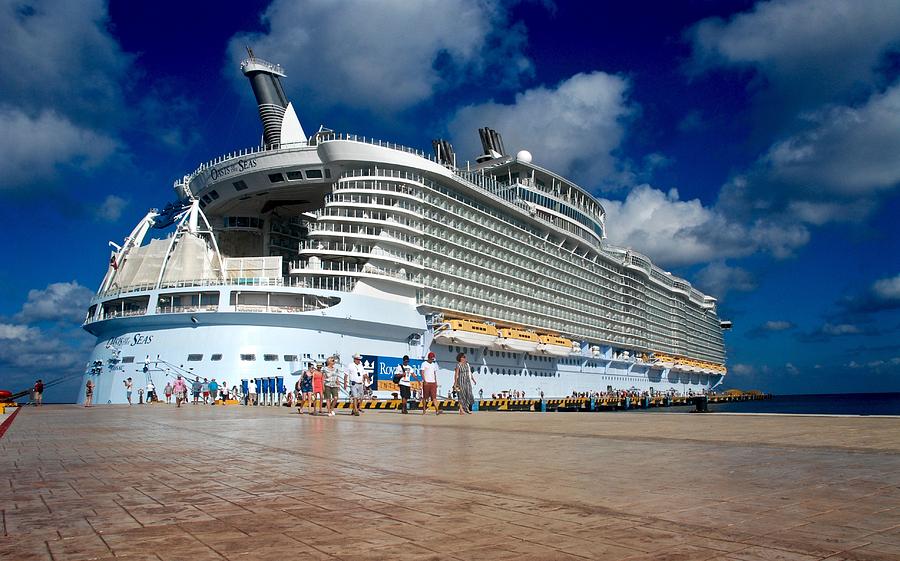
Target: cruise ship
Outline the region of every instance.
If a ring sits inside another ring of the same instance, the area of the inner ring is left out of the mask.
[[[471,163],[458,163],[451,143],[442,139],[432,141],[433,153],[322,127],[308,137],[282,87],[283,68],[251,54],[240,66],[254,92],[262,125],[262,144],[216,157],[174,182],[175,202],[147,212],[122,243],[114,243],[104,278],[88,309],[83,328],[98,338],[81,382],[94,381],[94,403],[125,403],[124,379],[133,378],[136,388],[152,382],[158,391],[179,375],[244,388],[254,379],[265,403],[277,403],[307,364],[335,356],[345,364],[358,352],[371,372],[373,397],[389,397],[396,389],[390,375],[405,354],[415,369],[432,350],[439,364],[439,395],[449,395],[457,353],[466,352],[477,378],[476,395],[488,396],[513,391],[530,397],[624,390],[688,393],[705,393],[720,384],[726,374],[723,332],[729,325],[717,316],[716,300],[655,265],[643,254],[607,243],[604,207],[585,189],[538,164],[525,147],[509,155],[497,130],[479,129],[483,153]]]

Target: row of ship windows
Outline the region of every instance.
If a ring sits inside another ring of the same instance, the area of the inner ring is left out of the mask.
[[[543,233],[530,226],[494,209],[477,202],[454,190],[420,177],[410,177],[409,179],[420,181],[422,185],[430,189],[434,192],[455,200],[469,207],[501,221],[492,225],[494,233],[501,233],[518,239],[517,235],[523,231],[538,237],[545,241],[553,241],[544,238]],[[604,260],[594,261],[586,260],[592,273],[596,271],[591,270],[598,266],[602,268],[621,275],[621,271],[614,271]],[[651,275],[667,286],[673,286],[672,280],[663,276],[655,270],[651,269]],[[447,209],[443,201],[436,197],[426,195],[425,200],[438,206]],[[582,264],[571,263],[567,261],[566,264],[573,265],[583,270],[588,269]],[[454,208],[452,204],[450,211],[457,215],[461,216],[460,209]],[[380,175],[393,170],[379,170],[375,175]],[[571,274],[574,271],[568,270]],[[510,225],[513,229],[509,230]]]
[[[523,355],[526,360],[534,360],[548,362],[555,362],[558,364],[563,364],[578,365],[578,359],[569,359],[565,358],[555,359],[552,357],[536,355],[533,356],[527,353]],[[489,349],[485,351],[486,355],[491,357],[517,359],[519,358],[519,354],[505,351],[497,351]],[[449,346],[449,351],[454,354],[461,352],[468,354],[474,354],[477,349],[473,348],[453,346]]]
[[[304,179],[304,172],[297,170],[289,171],[284,174],[280,173],[276,173],[268,174],[269,182],[275,184],[287,181],[295,181]],[[305,171],[305,179],[323,179],[323,170],[317,169],[309,169]],[[324,178],[331,178],[331,170],[325,167],[324,172]],[[243,190],[237,188],[237,185],[235,185],[236,190]]]
[[[301,355],[287,354],[282,356],[283,361],[290,363],[299,362]],[[203,354],[187,354],[187,362],[195,362],[202,361],[205,355]],[[279,354],[263,354],[263,360],[269,362],[279,361]],[[241,361],[256,361],[256,354],[240,354]],[[210,354],[209,361],[221,361],[224,355],[220,353]],[[126,356],[121,359],[123,364],[135,363],[135,356]],[[308,353],[301,356],[305,360],[313,360],[312,354]],[[318,353],[317,358],[324,361],[326,355]]]

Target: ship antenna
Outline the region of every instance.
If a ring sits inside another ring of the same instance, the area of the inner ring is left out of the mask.
[[[255,58],[252,49],[249,45],[245,45],[245,48],[250,58]]]

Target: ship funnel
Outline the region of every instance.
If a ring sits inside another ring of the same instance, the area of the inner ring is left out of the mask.
[[[498,132],[492,129],[485,127],[478,130],[484,153],[475,160],[480,163],[493,159],[498,158],[506,155],[501,136]]]
[[[432,144],[436,160],[439,164],[456,168],[456,156],[452,147],[449,141],[442,139],[436,139],[432,141]]]
[[[243,73],[250,81],[258,106],[259,113],[263,126],[263,142],[266,146],[288,144],[306,144],[306,137],[292,104],[287,100],[280,79],[286,76],[281,65],[269,62],[254,56],[252,50],[248,48],[248,58],[242,61],[241,68]]]

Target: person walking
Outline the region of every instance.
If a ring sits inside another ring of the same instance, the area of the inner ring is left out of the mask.
[[[129,406],[133,405],[132,400],[133,382],[131,377],[130,377],[123,381],[126,393],[126,396]]]
[[[315,365],[311,361],[308,365],[308,369],[302,373],[298,381],[299,393],[298,398],[302,399],[298,405],[298,410],[301,414],[305,404],[308,408],[308,412],[311,416],[313,413],[313,377],[315,370]]]
[[[312,370],[312,390],[315,401],[315,414],[320,414],[322,411],[322,401],[324,394],[324,375],[318,364],[309,363]]]
[[[175,394],[176,406],[180,408],[182,402],[187,402],[187,393],[188,391],[186,382],[183,379],[181,375],[178,375],[173,387],[173,390]]]
[[[429,400],[434,407],[436,414],[442,414],[437,401],[437,379],[438,365],[435,360],[436,356],[434,352],[428,352],[426,363],[423,363],[420,370],[423,384],[422,411],[423,416],[427,411]]]
[[[37,379],[35,383],[33,390],[33,397],[35,406],[42,406],[42,395],[44,391],[44,385],[41,379]]]
[[[210,396],[212,400],[212,404],[215,405],[218,398],[219,392],[219,386],[214,377],[208,384],[208,391]]]
[[[339,370],[335,365],[335,356],[326,358],[326,363],[323,369],[324,379],[324,396],[326,401],[328,416],[335,416],[334,410],[337,406],[338,400],[339,388],[341,383]]]
[[[157,401],[157,398],[155,390],[155,385],[149,380],[146,387],[147,401],[148,404]]]
[[[164,394],[166,399],[166,403],[171,404],[172,395],[174,390],[171,381],[167,381],[167,383],[165,387],[164,388]]]
[[[247,405],[256,405],[257,393],[257,385],[255,379],[251,378],[248,383],[248,396]]]
[[[85,398],[84,407],[92,407],[92,400],[93,396],[94,384],[92,380],[87,380],[85,388]]]
[[[195,405],[199,404],[199,400],[201,395],[202,389],[203,384],[200,382],[199,377],[195,377],[195,379],[192,383],[191,389],[193,398],[193,404]]]
[[[477,383],[474,377],[465,353],[460,352],[457,356],[457,363],[454,375],[454,380],[453,385],[458,394],[459,414],[470,414],[474,401],[472,385]]]
[[[209,403],[210,392],[209,381],[205,377],[201,385],[201,391],[203,403],[208,405]]]
[[[394,380],[399,386],[400,391],[401,409],[401,414],[408,414],[408,401],[411,396],[411,379],[414,374],[412,367],[409,364],[409,356],[404,354],[401,364],[396,367],[394,375]]]
[[[365,386],[368,380],[368,376],[361,362],[362,357],[358,354],[353,354],[353,362],[349,365],[345,371],[344,382],[344,390],[347,391],[349,381],[349,392],[351,403],[351,415],[355,416],[359,416],[361,411],[360,406],[364,391]]]

